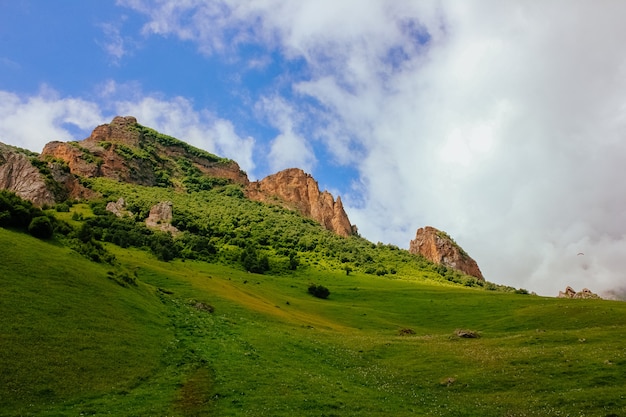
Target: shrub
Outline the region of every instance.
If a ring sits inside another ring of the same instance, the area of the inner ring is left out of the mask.
[[[70,208],[68,204],[64,202],[65,203],[60,203],[55,206],[55,210],[58,212],[69,212],[70,210]]]
[[[53,228],[52,223],[47,216],[40,216],[32,219],[28,227],[28,232],[33,236],[42,239],[47,239],[51,237],[53,233]]]
[[[318,298],[325,299],[330,295],[330,291],[325,287],[321,285],[311,284],[308,288],[308,293]]]

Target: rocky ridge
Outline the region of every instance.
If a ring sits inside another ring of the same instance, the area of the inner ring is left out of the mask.
[[[350,236],[356,232],[356,227],[351,225],[339,196],[336,201],[328,191],[320,192],[318,183],[312,176],[297,168],[293,168],[284,170],[258,181],[250,183],[246,189],[246,194],[249,199],[266,203],[273,203],[289,209],[298,211],[303,215],[317,221],[323,226],[341,236]]]
[[[351,225],[339,196],[336,201],[328,191],[320,191],[317,181],[300,169],[288,169],[251,183],[246,175],[235,161],[221,158],[139,124],[133,116],[117,116],[110,123],[97,126],[88,138],[81,141],[65,142],[54,141],[47,143],[39,157],[28,156],[14,151],[7,145],[0,149],[0,188],[10,190],[40,206],[46,204],[51,205],[68,197],[79,198],[89,198],[96,194],[81,185],[79,179],[101,177],[146,186],[160,186],[184,189],[207,189],[214,185],[237,184],[243,186],[247,197],[256,201],[275,204],[299,212],[304,216],[319,222],[322,226],[342,236],[349,236],[356,233],[356,226]],[[48,164],[50,173],[47,178],[34,164],[33,160],[37,160],[39,165]],[[121,213],[123,208],[110,205],[111,211]]]
[[[409,252],[421,255],[433,262],[462,272],[466,274],[477,278],[483,280],[484,278],[475,260],[470,257],[456,242],[444,232],[430,226],[426,226],[417,230],[415,239],[410,242]]]

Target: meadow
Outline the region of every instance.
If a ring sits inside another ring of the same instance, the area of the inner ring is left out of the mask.
[[[484,290],[402,272],[378,276],[356,269],[350,274],[317,261],[303,264],[289,273],[251,273],[237,265],[177,258],[164,263],[148,250],[103,244],[116,261],[108,264],[89,261],[57,239],[42,241],[24,233],[0,228],[0,416],[71,416],[86,415],[177,416],[626,416],[626,303],[613,301],[560,299]],[[317,299],[306,292],[312,282],[329,288],[329,299]],[[459,328],[479,337],[458,337]]]

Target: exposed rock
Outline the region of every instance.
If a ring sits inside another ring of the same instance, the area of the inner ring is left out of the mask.
[[[423,228],[418,228],[415,239],[411,241],[409,251],[414,254],[420,254],[434,263],[443,265],[457,270],[480,279],[484,279],[482,274],[476,262],[451,238],[444,232],[430,226]]]
[[[148,218],[145,221],[147,227],[157,229],[174,234],[181,232],[175,227],[171,223],[173,217],[172,214],[172,202],[166,201],[157,204],[151,208]]]
[[[572,287],[568,286],[567,286],[565,290],[565,292],[561,291],[559,291],[558,299],[559,298],[572,298],[575,296],[576,292]]]
[[[479,338],[480,334],[478,332],[470,330],[464,329],[456,329],[454,333],[457,337],[464,338]]]
[[[124,198],[120,197],[117,202],[107,202],[106,210],[114,214],[118,217],[122,217],[133,216],[133,213],[125,209],[126,205]]]
[[[354,230],[343,207],[340,196],[335,201],[332,195],[327,191],[320,192],[318,184],[312,176],[297,168],[293,168],[284,170],[258,181],[250,183],[247,188],[247,196],[252,200],[268,203],[277,203],[286,208],[298,211],[303,215],[317,221],[323,226],[341,236],[349,236],[353,234]]]
[[[135,148],[139,147],[141,139],[141,133],[133,129],[138,123],[136,118],[132,116],[128,116],[124,117],[116,115],[110,123],[98,126],[94,129],[89,138],[85,139],[83,142],[85,147],[91,150],[99,146],[101,142],[114,140],[114,141],[125,144],[127,146]]]
[[[572,287],[568,286],[565,290],[565,292],[559,290],[559,294],[557,298],[583,299],[600,299],[601,297],[591,291],[587,288],[583,288],[580,292],[576,292]]]
[[[49,189],[44,176],[40,173],[39,169],[32,164],[30,158],[24,154],[15,152],[8,146],[3,144],[0,148],[0,189],[5,189],[14,192],[23,199],[30,200],[34,205],[55,204],[55,194]]]
[[[38,206],[51,205],[68,198],[90,198],[96,194],[80,184],[76,177],[69,172],[67,166],[53,160],[47,160],[43,157],[30,156],[10,146],[0,143],[0,189],[6,189],[14,192],[22,198],[26,199]],[[37,166],[33,165],[32,157],[43,167],[45,175]]]

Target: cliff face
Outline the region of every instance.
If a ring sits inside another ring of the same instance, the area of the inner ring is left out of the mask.
[[[246,189],[247,197],[253,200],[268,203],[277,203],[288,209],[295,210],[308,217],[317,221],[326,228],[342,236],[349,236],[353,234],[353,228],[343,207],[340,197],[335,201],[332,195],[326,191],[320,192],[318,184],[312,176],[297,168],[283,170],[258,181],[250,183]]]
[[[480,279],[484,279],[482,274],[476,262],[446,234],[433,227],[427,226],[428,227],[417,229],[416,238],[410,242],[410,246],[409,251],[414,254],[420,254],[436,264],[440,264],[457,270]]]
[[[27,155],[22,150],[0,143],[0,189],[5,189],[14,192],[22,198],[30,201],[37,206],[51,205],[69,198],[89,198],[94,194],[81,185],[75,176],[71,175],[64,165],[52,160],[43,160],[32,153]]]

